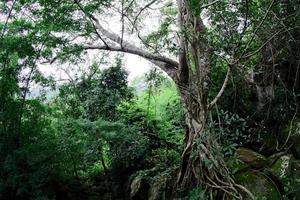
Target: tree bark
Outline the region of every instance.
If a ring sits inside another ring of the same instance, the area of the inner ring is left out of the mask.
[[[185,147],[182,156],[182,160],[177,182],[177,188],[180,190],[188,190],[198,185],[202,186],[210,196],[210,199],[214,198],[213,194],[215,190],[221,191],[223,199],[241,198],[236,188],[241,187],[235,184],[230,177],[224,161],[217,141],[207,128],[207,116],[213,102],[209,104],[207,99],[208,93],[209,79],[211,62],[210,59],[212,52],[205,36],[206,32],[205,27],[199,13],[191,8],[188,0],[177,0],[179,10],[178,21],[180,28],[179,72],[176,80],[177,86],[182,99],[185,111],[186,124],[185,141]]]
[[[189,187],[191,183],[197,182],[197,178],[193,171],[193,166],[195,162],[193,153],[206,125],[207,109],[207,86],[208,74],[210,63],[208,46],[202,38],[201,36],[204,31],[204,26],[200,17],[201,16],[194,16],[192,10],[190,9],[186,0],[177,0],[179,10],[178,21],[180,28],[180,45],[179,66],[180,72],[179,80],[176,80],[183,103],[185,109],[186,121],[185,146],[182,156],[182,162],[178,180],[178,186],[181,188]]]

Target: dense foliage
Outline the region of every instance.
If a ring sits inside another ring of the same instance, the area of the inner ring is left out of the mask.
[[[77,81],[60,85],[58,94],[46,101],[30,98],[23,98],[17,77],[14,70],[16,63],[2,67],[1,76],[1,134],[1,165],[0,188],[1,199],[45,199],[60,198],[60,192],[71,192],[60,187],[66,186],[76,180],[83,182],[108,173],[113,174],[112,181],[116,186],[124,184],[130,174],[139,169],[148,169],[158,166],[157,170],[163,170],[177,164],[179,160],[179,147],[182,136],[182,126],[179,119],[168,122],[168,112],[180,112],[180,105],[172,103],[179,100],[170,80],[164,78],[160,86],[155,86],[158,91],[150,97],[161,103],[158,114],[152,100],[147,104],[142,103],[151,91],[147,89],[139,95],[133,95],[133,88],[128,87],[127,80],[127,72],[121,67],[121,59],[117,59],[115,66],[99,71],[98,66],[92,65],[87,76],[80,77]],[[171,108],[162,91],[169,91],[167,97],[175,107]],[[122,189],[116,189],[116,195],[122,196],[126,191]],[[153,88],[149,84],[146,88]]]
[[[177,1],[187,3],[178,9],[173,1],[99,0],[84,1],[70,0],[8,0],[0,3],[0,200],[55,199],[177,199],[231,199],[247,198],[264,199],[299,199],[300,177],[300,120],[299,111],[300,89],[300,11],[299,2],[291,0],[274,1],[244,0],[208,1],[193,0]],[[143,57],[166,72],[154,68],[129,83],[128,73],[124,67],[123,53],[110,55],[98,51],[90,64],[91,51],[95,49],[135,54]],[[102,18],[114,25],[115,17],[121,15],[121,33],[119,37],[101,26]],[[43,72],[43,68],[51,69],[60,65],[68,78],[60,80]],[[151,10],[158,16],[159,21],[152,30],[141,31],[143,23],[148,23]],[[197,64],[208,60],[202,53],[209,51],[209,78],[201,77],[206,71],[197,71]],[[170,59],[176,57],[195,61],[187,63],[188,73],[173,73],[185,67]],[[184,168],[187,175],[182,178],[187,183],[185,188],[178,187],[178,172]],[[205,19],[205,34],[197,30],[200,23],[190,16],[200,16]],[[180,56],[184,48],[188,51],[185,58]],[[176,19],[178,15],[183,19],[182,25]],[[137,38],[142,42],[127,43]],[[201,117],[203,124],[196,122]],[[196,105],[206,105],[200,109]],[[200,44],[207,46],[195,47]]]

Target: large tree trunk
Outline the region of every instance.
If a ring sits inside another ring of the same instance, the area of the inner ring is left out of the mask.
[[[213,194],[216,190],[221,191],[224,199],[240,198],[239,193],[236,188],[243,188],[240,186],[236,185],[229,175],[222,156],[220,152],[220,148],[217,141],[207,128],[208,104],[207,96],[208,92],[209,81],[211,49],[205,38],[205,28],[201,18],[200,13],[196,11],[188,4],[189,0],[177,0],[179,10],[178,23],[181,28],[180,37],[179,64],[179,73],[175,81],[176,83],[184,105],[186,121],[185,146],[182,156],[182,161],[176,187],[180,190],[188,190],[198,185],[202,186],[210,196],[210,199],[214,199]]]
[[[245,188],[236,184],[232,178],[231,178],[227,169],[215,135],[209,130],[208,123],[207,97],[199,95],[206,91],[199,90],[193,91],[189,89],[182,89],[181,87],[180,91],[184,106],[185,112],[186,123],[185,138],[184,142],[185,147],[182,155],[182,159],[177,181],[177,188],[179,192],[185,192],[197,186],[201,186],[209,196],[210,199],[216,199],[215,193],[217,190],[217,195],[223,199],[233,199],[233,197],[237,199],[242,199],[240,195],[238,189],[248,192]],[[195,88],[192,83],[191,87]]]
[[[204,133],[207,117],[207,111],[205,102],[201,102],[201,99],[193,92],[186,90],[181,89],[180,93],[183,101],[185,113],[186,126],[185,135],[185,141],[184,139],[185,146],[184,150],[182,154],[182,163],[178,179],[178,183],[180,188],[186,188],[191,186],[191,183],[196,183],[198,182],[197,178],[198,174],[194,171],[197,167],[193,165],[198,165],[197,160],[198,159],[195,153],[198,143],[196,142],[201,142],[201,137]]]

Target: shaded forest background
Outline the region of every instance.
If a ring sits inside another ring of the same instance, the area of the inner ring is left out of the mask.
[[[178,191],[176,187],[177,175],[180,167],[186,127],[185,114],[177,85],[162,71],[155,68],[129,85],[128,73],[124,70],[121,53],[108,63],[97,60],[78,75],[60,83],[56,82],[52,77],[47,77],[38,69],[37,64],[52,63],[59,59],[61,63],[69,62],[76,67],[79,58],[83,59],[85,48],[55,33],[64,32],[71,33],[94,34],[92,25],[88,23],[82,26],[82,21],[66,11],[78,11],[78,7],[66,1],[40,1],[4,2],[0,3],[1,14],[9,16],[0,22],[1,37],[0,44],[0,200],[51,199],[149,199],[153,200],[166,199],[221,199],[222,194],[218,191],[207,193],[205,184],[192,183],[190,188]],[[300,199],[300,121],[299,117],[300,71],[300,15],[299,1],[239,1],[235,8],[227,9],[225,1],[217,6],[213,3],[208,12],[212,20],[207,36],[215,54],[212,57],[210,83],[208,99],[213,100],[226,80],[229,64],[222,58],[228,55],[242,55],[232,68],[226,89],[214,107],[209,112],[205,133],[219,144],[211,153],[222,157],[225,161],[228,172],[235,181],[249,190],[256,199]],[[166,4],[159,31],[145,37],[148,43],[176,55],[176,45],[172,43],[168,35],[172,23],[177,14],[172,5]],[[17,12],[24,9],[33,16],[40,16],[35,21],[19,15],[12,17],[13,9]],[[105,1],[93,2],[84,8],[91,12],[106,6]],[[38,85],[46,90],[37,96],[29,96],[33,85]],[[246,13],[245,30],[240,30],[241,21],[239,16]],[[252,197],[242,188],[239,192],[246,199]],[[214,166],[213,159],[206,159],[206,166]],[[56,91],[54,96],[48,97],[48,89]],[[212,182],[208,187],[218,187]],[[99,65],[104,65],[109,68],[102,69]]]

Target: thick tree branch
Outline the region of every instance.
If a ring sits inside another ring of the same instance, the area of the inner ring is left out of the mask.
[[[173,73],[178,69],[179,63],[171,59],[164,56],[159,55],[148,52],[138,47],[137,46],[126,41],[118,35],[110,31],[109,31],[102,26],[97,18],[93,15],[85,11],[83,7],[81,6],[77,0],[74,0],[75,2],[78,6],[81,11],[91,19],[94,21],[94,24],[97,30],[102,33],[103,37],[104,36],[113,42],[114,42],[120,45],[119,47],[111,44],[103,46],[104,45],[92,45],[84,46],[84,49],[96,49],[100,50],[117,51],[121,52],[128,53],[140,56],[148,60],[159,67],[160,68],[173,78],[175,74]]]
[[[135,55],[137,55],[146,59],[167,73],[170,77],[174,79],[176,75],[177,69],[179,64],[175,61],[166,57],[159,55],[149,53],[138,48],[127,48],[127,47],[123,45],[123,47],[112,45],[107,46],[103,45],[86,45],[82,47],[87,50],[103,50],[120,52],[127,53]]]
[[[179,12],[178,15],[178,22],[180,26],[180,33],[178,33],[180,47],[179,52],[179,67],[180,65],[179,72],[180,73],[179,76],[180,82],[185,83],[187,83],[189,78],[189,73],[187,57],[186,46],[186,41],[183,34],[184,34],[184,27],[183,23],[184,14],[182,9],[181,8]],[[182,7],[182,0],[177,0],[178,7],[180,8]]]
[[[113,45],[105,46],[107,45],[86,45],[85,44],[84,49],[90,49],[116,51],[121,52],[128,53],[140,56],[150,60],[153,60],[166,63],[166,64],[170,66],[168,67],[177,68],[179,64],[175,61],[169,58],[163,56],[150,53],[138,48],[132,48],[125,46],[121,47]]]

